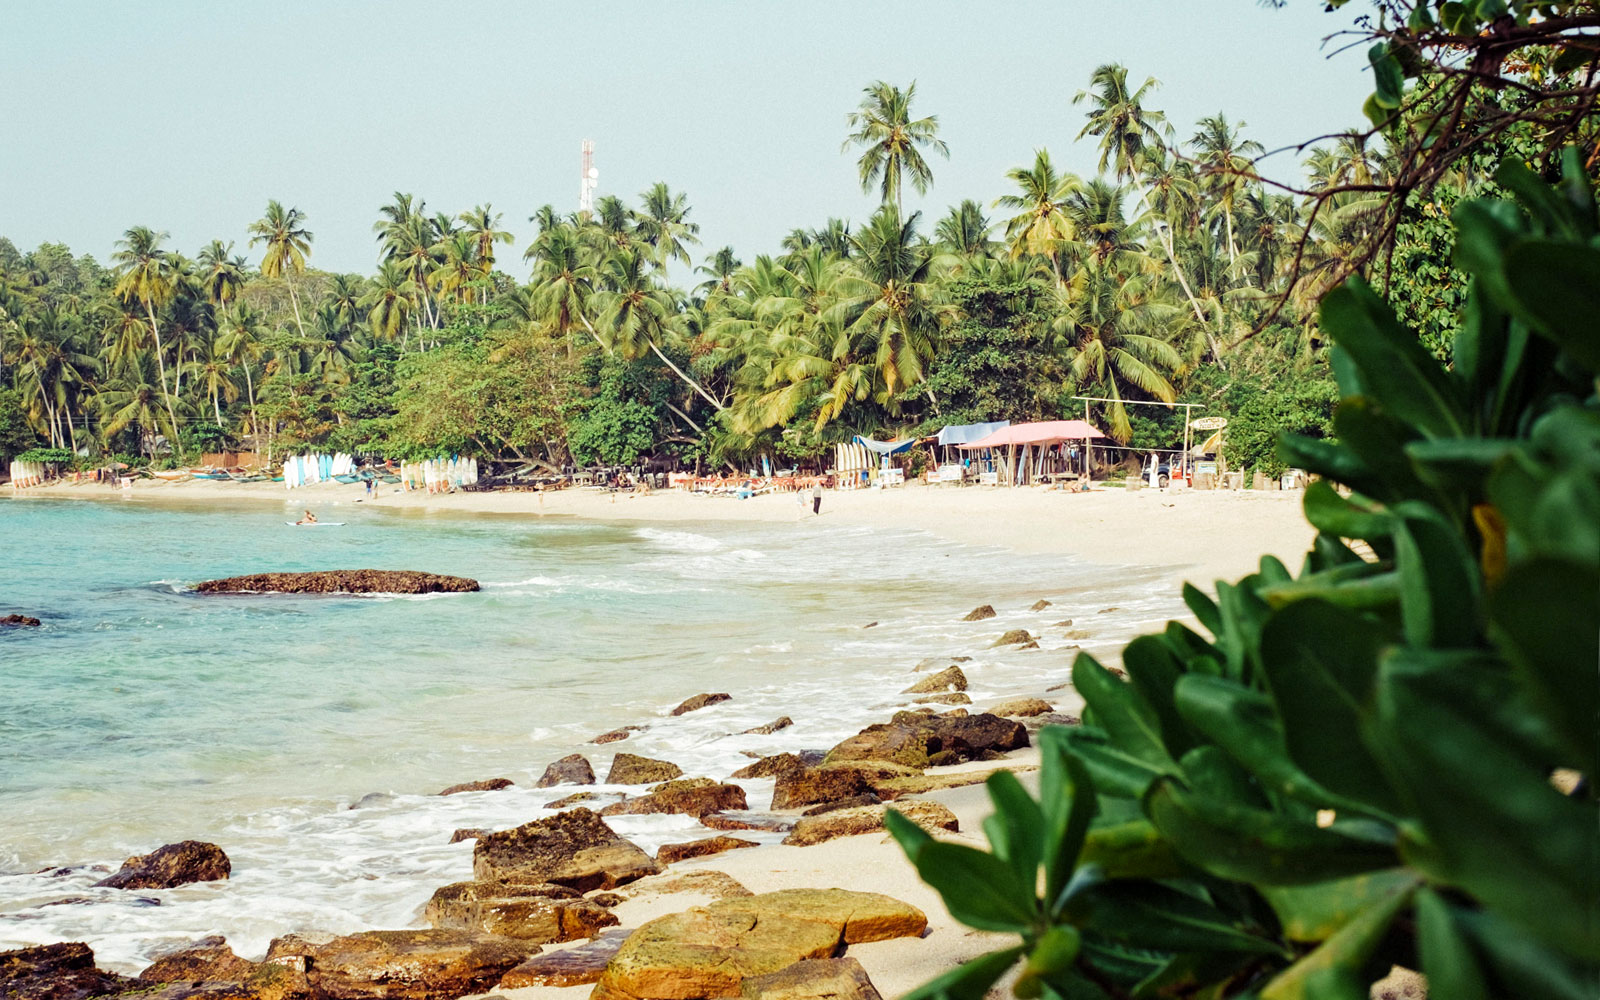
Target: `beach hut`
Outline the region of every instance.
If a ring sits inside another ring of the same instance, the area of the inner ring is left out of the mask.
[[[959,449],[969,451],[984,449],[1005,450],[1005,458],[1001,480],[1014,487],[1030,482],[1043,471],[1049,448],[1082,442],[1081,455],[1086,466],[1089,441],[1106,437],[1101,431],[1082,420],[1059,420],[1014,424],[1000,429],[980,439],[959,445]]]
[[[889,480],[888,474],[890,466],[889,460],[891,456],[908,452],[915,446],[917,438],[909,438],[885,442],[858,435],[853,438],[853,444],[864,451],[867,455],[876,456],[882,479]],[[864,461],[861,466],[862,470],[868,469],[869,465]],[[904,481],[902,477],[899,481],[903,484]]]
[[[962,445],[977,441],[1010,426],[1010,420],[1001,420],[963,425],[948,425],[942,428],[935,437],[935,442],[942,450],[939,460],[939,464],[932,477],[934,481],[947,482],[960,482],[964,480],[968,467],[976,459],[981,471],[993,471],[993,458],[989,452],[975,453],[963,453],[956,450]]]

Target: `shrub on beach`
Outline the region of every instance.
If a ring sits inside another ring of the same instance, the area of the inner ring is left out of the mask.
[[[1339,441],[1285,438],[1283,458],[1323,477],[1305,496],[1305,515],[1319,533],[1298,574],[1267,557],[1256,574],[1218,588],[1215,600],[1188,586],[1183,596],[1209,638],[1178,623],[1128,644],[1122,656],[1127,682],[1080,654],[1072,678],[1087,704],[1081,728],[1044,730],[1040,799],[1007,773],[990,778],[989,852],[934,840],[915,825],[888,820],[908,855],[958,919],[976,928],[1020,934],[1021,944],[958,967],[910,995],[976,999],[1019,961],[1018,997],[1360,997],[1395,964],[1423,971],[1432,995],[1451,998],[1595,996],[1600,976],[1600,808],[1593,779],[1600,738],[1595,664],[1600,661],[1600,336],[1593,297],[1600,284],[1600,214],[1577,154],[1569,150],[1564,181],[1552,189],[1513,159],[1496,176],[1517,201],[1472,200],[1456,208],[1456,265],[1472,279],[1448,371],[1359,279],[1327,295],[1321,312],[1341,396],[1333,421]]]

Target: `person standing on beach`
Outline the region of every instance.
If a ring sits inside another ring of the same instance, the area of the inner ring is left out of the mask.
[[[813,486],[811,492],[813,515],[820,515],[820,511],[823,495],[822,485],[819,479]]]

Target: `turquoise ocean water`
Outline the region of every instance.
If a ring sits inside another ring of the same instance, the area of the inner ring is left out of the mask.
[[[884,532],[811,518],[790,524],[633,524],[503,516],[445,516],[342,504],[320,512],[347,525],[307,531],[286,526],[281,509],[258,501],[187,506],[35,499],[0,501],[0,611],[38,615],[45,627],[0,634],[0,949],[58,940],[87,940],[110,966],[136,971],[160,948],[208,933],[225,933],[240,953],[257,958],[272,936],[290,931],[414,926],[433,887],[470,876],[471,843],[447,844],[455,827],[504,827],[534,819],[561,791],[530,788],[549,760],[583,750],[601,775],[617,749],[671,759],[690,773],[724,778],[753,754],[824,747],[891,712],[922,657],[966,654],[974,699],[1035,692],[1065,681],[1073,652],[1051,623],[1070,616],[1109,646],[1180,612],[1175,590],[1156,576],[945,543],[914,530]],[[252,572],[366,567],[422,570],[471,576],[485,585],[479,594],[414,597],[197,596],[188,589],[203,579]],[[91,888],[126,856],[183,838],[219,842],[235,864],[230,881],[143,894]],[[684,817],[618,817],[616,827],[648,848],[705,833]],[[439,797],[430,793],[458,781],[501,776],[518,781],[515,790]],[[1002,629],[1042,630],[1045,649],[1023,652],[987,648]],[[699,691],[729,691],[732,701],[673,720],[665,712]],[[591,736],[624,723],[649,727],[626,742],[588,747]],[[957,620],[976,603],[994,603],[1001,617],[972,625]],[[786,713],[796,725],[771,736],[738,735]],[[748,782],[752,808],[765,808],[771,782]],[[1056,603],[1039,614],[1025,609],[1041,596]]]

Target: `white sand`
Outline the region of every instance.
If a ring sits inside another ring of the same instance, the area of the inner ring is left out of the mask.
[[[1168,567],[1176,577],[1209,586],[1216,578],[1234,579],[1253,570],[1261,554],[1274,554],[1295,570],[1314,535],[1301,516],[1299,491],[1096,490],[1083,495],[1036,488],[912,486],[888,490],[827,491],[821,516],[842,523],[925,530],[955,542],[1004,546],[1019,552],[1072,555],[1104,566]],[[432,496],[387,485],[376,499],[367,499],[361,485],[324,484],[288,491],[279,484],[243,484],[195,480],[178,484],[143,480],[126,491],[98,484],[61,485],[20,491],[19,496],[127,498],[138,501],[205,502],[226,499],[254,499],[318,511],[326,520],[328,505],[360,503],[434,511],[638,521],[788,522],[803,516],[793,494],[766,495],[747,500],[663,490],[649,495],[611,494],[591,488],[546,492],[487,492]]]

